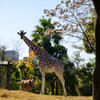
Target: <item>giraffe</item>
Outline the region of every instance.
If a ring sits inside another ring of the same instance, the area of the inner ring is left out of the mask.
[[[65,87],[65,81],[63,77],[64,66],[61,61],[53,57],[47,53],[47,51],[41,48],[37,45],[35,44],[25,36],[26,32],[25,33],[22,29],[20,32],[17,32],[24,41],[29,47],[32,51],[34,51],[35,54],[38,60],[38,66],[42,76],[42,84],[40,94],[44,94],[45,82],[45,72],[51,73],[54,72],[57,76],[61,82],[63,87],[64,95],[67,96],[67,93]]]

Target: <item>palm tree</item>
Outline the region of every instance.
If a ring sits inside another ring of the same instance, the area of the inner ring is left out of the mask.
[[[61,60],[66,60],[68,56],[67,55],[67,49],[62,45],[60,45],[60,41],[62,40],[61,34],[60,36],[59,32],[57,32],[55,28],[51,22],[51,19],[41,19],[40,21],[40,25],[35,27],[37,28],[34,30],[32,35],[33,39],[32,41],[41,47],[45,49],[48,53],[56,58],[60,59]],[[59,80],[54,73],[50,74],[46,73],[46,78],[47,82],[46,80],[46,85],[49,85],[46,87],[49,87],[49,89],[52,93],[53,94],[54,94],[54,90],[56,90],[56,94],[60,93],[59,92],[59,88],[61,91],[61,88],[62,90],[61,85]],[[54,34],[48,35],[45,34],[45,32],[47,29],[51,29],[54,30]]]

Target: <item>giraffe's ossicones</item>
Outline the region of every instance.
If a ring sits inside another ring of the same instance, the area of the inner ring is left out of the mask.
[[[27,33],[23,31],[25,30],[20,30],[20,32],[16,32],[20,35],[21,39],[23,39],[23,36]]]

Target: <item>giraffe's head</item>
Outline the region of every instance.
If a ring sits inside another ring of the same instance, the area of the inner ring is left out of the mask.
[[[20,32],[16,32],[20,35],[21,39],[23,39],[23,36],[27,33],[23,31],[25,30],[20,30]]]

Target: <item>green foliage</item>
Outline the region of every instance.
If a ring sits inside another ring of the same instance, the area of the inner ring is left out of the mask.
[[[64,75],[66,86],[66,90],[67,88],[68,95],[78,95],[78,90],[77,92],[78,85],[78,81],[76,77],[76,75],[74,71],[75,71],[75,68],[74,63],[70,62],[72,61],[67,61],[69,62],[65,63],[64,68]]]
[[[0,61],[4,61],[5,59],[5,51],[6,47],[4,46],[0,46]]]
[[[42,81],[41,80],[37,78],[35,83],[34,86],[33,90],[31,90],[35,93],[39,94],[40,93]]]
[[[80,96],[81,95],[89,96],[92,95],[92,87],[93,75],[94,65],[94,61],[90,61],[92,62],[88,62],[86,65],[82,65],[80,69],[79,67],[77,71],[76,69],[76,74],[78,75],[79,85]]]
[[[84,60],[85,59],[81,58],[80,53],[80,51],[76,51],[73,53],[72,60],[75,64],[77,68],[79,67],[81,62],[84,62]]]
[[[60,35],[53,35],[53,37],[52,37],[54,40],[55,45],[58,45],[61,39],[62,39]]]
[[[51,19],[45,20],[47,19],[41,19],[40,22],[40,26],[36,26],[36,29],[34,30],[32,35],[33,39],[32,41],[38,45],[43,48],[51,55],[59,59],[62,59],[60,58],[65,56],[67,59],[67,50],[64,46],[60,45],[59,44],[62,39],[62,37],[58,34],[60,33],[55,31],[55,34],[53,35],[48,36],[46,35],[45,34],[46,29],[50,29],[50,28],[54,29],[54,27],[51,23]]]
[[[18,70],[19,69],[21,77],[23,77],[20,79],[28,79],[32,77],[31,73],[30,75],[31,70],[29,66],[26,66],[26,64],[22,59],[19,64],[17,66]]]
[[[53,56],[56,58],[60,59],[61,60],[65,60],[63,59],[64,57],[67,58],[67,49],[62,45],[55,45],[54,48],[52,55]]]
[[[15,66],[18,64],[14,63],[12,64],[14,65],[10,66],[10,89],[14,89],[14,90],[18,89],[16,90],[20,89],[20,81],[21,81],[20,77],[20,73],[17,67]]]
[[[43,19],[41,19],[40,22],[42,26],[44,31],[46,31],[46,29],[53,28],[52,24],[51,23],[51,18],[47,19],[49,20]],[[41,30],[41,32],[42,32],[42,31]]]
[[[85,32],[86,36],[83,35],[83,40],[84,48],[87,53],[95,53],[95,50],[94,52],[95,49],[93,50],[90,46],[86,38],[87,35],[89,41],[91,44],[93,48],[95,48],[95,26],[94,28],[95,24],[94,22],[95,18],[95,14],[93,14],[91,18],[91,20],[86,26]]]

